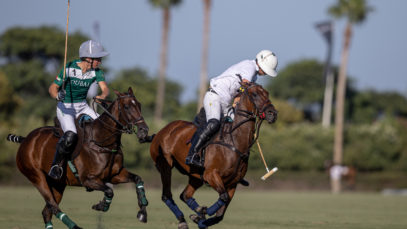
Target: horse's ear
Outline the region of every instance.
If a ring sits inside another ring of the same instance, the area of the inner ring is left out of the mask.
[[[133,91],[131,87],[129,87],[128,90],[128,94],[130,95],[134,95]]]
[[[118,97],[122,96],[122,94],[116,90],[114,90],[114,92]]]

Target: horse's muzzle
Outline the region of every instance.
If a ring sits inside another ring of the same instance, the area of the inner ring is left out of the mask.
[[[265,117],[266,115],[265,119],[266,119],[268,123],[272,124],[273,123],[277,120],[277,116],[278,112],[276,110],[272,109],[267,109],[265,112]]]
[[[148,127],[145,123],[140,123],[142,124],[137,125],[137,137],[139,140],[140,141],[144,140],[148,135],[149,128]]]

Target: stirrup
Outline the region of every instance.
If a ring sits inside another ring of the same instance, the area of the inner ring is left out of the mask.
[[[195,166],[201,168],[203,168],[204,167],[202,163],[199,155],[197,154],[199,153],[194,153],[191,157],[187,157],[186,162],[187,165],[191,166]]]
[[[63,172],[63,168],[57,164],[55,165],[53,165],[50,170],[48,174],[51,178],[55,180],[59,180],[62,176]]]

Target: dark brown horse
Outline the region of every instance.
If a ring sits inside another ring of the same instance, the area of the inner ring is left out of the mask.
[[[197,129],[193,123],[185,121],[175,121],[170,123],[157,133],[151,144],[150,149],[151,156],[154,161],[157,168],[161,175],[162,187],[162,199],[165,203],[175,215],[179,222],[178,227],[184,229],[188,227],[183,214],[174,201],[172,197],[171,188],[171,171],[174,166],[183,174],[189,176],[189,180],[188,184],[181,194],[180,199],[188,205],[197,214],[189,216],[193,221],[198,224],[199,228],[205,228],[215,224],[221,221],[229,204],[233,197],[238,183],[243,179],[247,171],[250,149],[255,141],[254,134],[259,131],[261,123],[264,119],[271,123],[275,121],[277,116],[277,112],[270,101],[268,92],[259,85],[250,83],[251,84],[242,84],[239,95],[240,101],[237,106],[233,123],[224,124],[220,131],[207,145],[204,152],[204,171],[189,166],[184,163],[190,146],[189,140]],[[194,192],[204,184],[205,182],[218,192],[220,198],[210,207],[200,206],[193,197]],[[214,217],[206,219],[206,214],[210,216],[216,214]]]
[[[42,213],[46,229],[53,228],[51,221],[53,213],[70,229],[79,228],[59,207],[66,186],[83,186],[89,191],[97,190],[105,192],[103,200],[96,204],[92,208],[99,211],[107,211],[113,198],[112,184],[126,183],[131,182],[135,183],[138,199],[139,211],[136,217],[143,222],[147,221],[146,207],[148,203],[146,198],[142,178],[123,167],[123,153],[121,149],[121,133],[133,133],[133,128],[137,125],[137,136],[140,141],[144,140],[148,133],[148,128],[141,114],[141,105],[135,97],[131,88],[124,94],[115,91],[117,98],[109,106],[102,115],[92,122],[86,124],[82,127],[77,127],[79,140],[72,157],[70,169],[65,169],[62,178],[57,182],[46,175],[51,166],[59,137],[62,133],[61,129],[50,126],[42,127],[34,130],[25,137],[9,135],[8,139],[21,143],[16,156],[18,169],[26,176],[42,195],[46,203]]]

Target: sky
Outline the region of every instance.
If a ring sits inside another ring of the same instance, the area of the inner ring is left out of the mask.
[[[337,2],[335,0],[212,0],[210,30],[208,70],[209,78],[215,77],[232,65],[244,59],[255,59],[255,55],[262,49],[269,49],[276,53],[279,63],[277,70],[281,70],[290,63],[306,58],[314,58],[324,63],[327,52],[327,45],[321,34],[315,28],[316,23],[332,19],[327,12],[328,8]],[[150,5],[148,0],[70,0],[69,32],[79,31],[94,39],[99,39],[110,55],[102,63],[111,70],[110,77],[119,71],[126,68],[141,67],[155,77],[158,73],[160,52],[162,15],[160,10]],[[361,90],[372,89],[379,91],[396,91],[407,96],[407,16],[407,0],[368,0],[368,4],[374,8],[363,24],[354,26],[347,73],[355,79],[356,87]],[[181,84],[184,89],[181,99],[184,102],[197,99],[201,63],[203,19],[203,2],[199,0],[184,0],[181,4],[171,10],[171,17],[167,74],[170,79]],[[13,26],[35,27],[42,25],[58,26],[64,32],[66,28],[67,0],[1,0],[0,5],[0,34]],[[334,20],[334,45],[332,64],[339,66],[343,41],[343,33],[345,26],[345,19]],[[259,82],[264,85],[272,78],[262,78]],[[99,24],[99,33],[95,32],[94,24]]]

